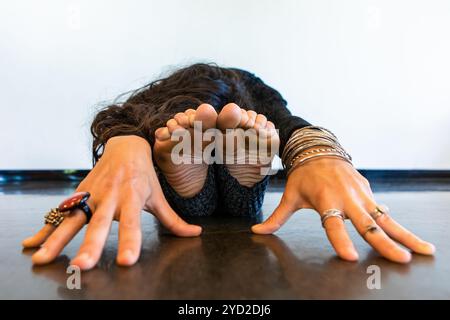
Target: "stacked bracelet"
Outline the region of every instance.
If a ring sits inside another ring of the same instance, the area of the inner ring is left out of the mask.
[[[352,158],[342,147],[338,141],[337,137],[329,130],[318,126],[308,126],[297,130],[292,134],[285,147],[281,158],[288,175],[289,175],[293,168],[313,158],[325,156],[334,156],[342,159],[352,164]]]

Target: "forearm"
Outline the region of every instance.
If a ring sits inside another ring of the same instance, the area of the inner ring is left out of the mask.
[[[250,91],[253,103],[254,110],[258,113],[265,115],[269,121],[273,122],[275,126],[279,131],[280,141],[280,156],[283,151],[284,147],[292,134],[296,130],[311,125],[308,121],[297,116],[292,115],[290,111],[287,107],[287,103],[279,92],[264,83],[261,79],[246,71],[238,69],[235,69],[240,75],[245,84],[246,88]]]

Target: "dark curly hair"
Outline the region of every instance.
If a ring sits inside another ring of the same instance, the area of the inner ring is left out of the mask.
[[[183,112],[189,108],[194,108],[203,103],[207,103],[211,105],[218,111],[228,103],[233,102],[245,109],[255,110],[257,104],[278,105],[286,106],[286,102],[277,91],[267,86],[258,78],[246,71],[238,69],[220,67],[215,64],[198,63],[178,70],[166,77],[152,82],[132,92],[124,102],[117,102],[102,109],[95,117],[91,126],[91,132],[93,136],[93,144],[92,153],[94,166],[102,155],[104,147],[109,138],[121,135],[137,135],[146,139],[153,146],[155,130],[162,126],[178,112]],[[247,81],[250,76],[253,80],[251,82]],[[267,111],[269,116],[272,111]]]
[[[165,125],[166,121],[173,117],[177,112],[183,112],[189,108],[194,108],[203,103],[211,104],[217,111],[229,102],[234,102],[246,109],[253,109],[250,96],[237,71],[233,69],[223,68],[213,64],[198,63],[178,70],[165,78],[154,81],[134,91],[125,102],[117,102],[102,109],[95,117],[91,126],[91,132],[93,136],[93,144],[92,153],[94,165],[102,155],[104,146],[109,138],[120,135],[136,135],[146,138],[153,146],[154,138],[154,133],[156,129]]]

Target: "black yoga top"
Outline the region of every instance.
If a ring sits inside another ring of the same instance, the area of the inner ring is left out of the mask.
[[[265,115],[268,120],[272,121],[277,129],[279,129],[280,143],[280,150],[279,154],[281,155],[285,145],[293,132],[298,129],[312,124],[297,116],[292,115],[287,107],[287,103],[283,98],[279,92],[267,85],[259,78],[253,74],[247,71],[233,68],[232,70],[239,73],[246,87],[251,93],[255,112]]]

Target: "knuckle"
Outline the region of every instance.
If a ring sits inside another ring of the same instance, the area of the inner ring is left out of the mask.
[[[103,189],[107,190],[111,190],[116,184],[116,181],[112,179],[107,178],[109,179],[105,179],[102,181],[102,185]]]
[[[84,179],[84,180],[80,182],[75,191],[75,192],[84,191],[86,189],[87,185],[86,179]]]
[[[357,220],[357,221],[359,228],[364,230],[366,228],[372,225],[376,225],[375,224],[372,218],[367,216],[363,216],[358,219]]]
[[[128,161],[128,162],[121,164],[119,171],[123,176],[131,176],[136,175],[137,171],[138,171],[137,168],[136,163],[133,161]]]
[[[128,218],[126,219],[122,219],[120,222],[120,228],[122,228],[126,230],[135,230],[140,228],[140,226],[139,219],[135,218],[133,219]]]
[[[89,224],[91,227],[92,228],[96,229],[97,228],[102,227],[110,223],[111,222],[111,218],[108,216],[104,214],[99,214],[95,215],[95,212]]]
[[[329,192],[327,187],[321,187],[318,191],[316,195],[316,198],[319,203],[325,203],[329,202],[330,198],[330,192]]]
[[[377,222],[384,224],[389,224],[393,222],[393,219],[387,214],[382,214],[382,215],[378,217]]]

